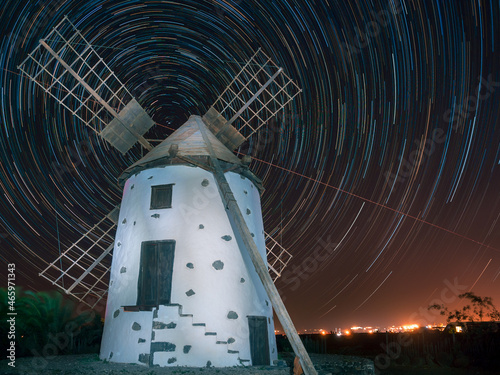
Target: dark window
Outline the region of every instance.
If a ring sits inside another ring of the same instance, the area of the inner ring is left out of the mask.
[[[149,309],[154,306],[170,304],[173,267],[175,246],[175,241],[171,240],[163,241],[150,241],[142,243],[138,287],[137,305],[142,309]]]
[[[268,329],[267,320],[265,316],[248,316],[249,330],[249,335],[250,345],[252,364],[253,366],[260,365],[264,365],[269,366],[270,364],[269,341],[268,338]]]
[[[172,208],[172,188],[173,184],[169,184],[167,185],[162,185],[152,186],[151,193],[151,200],[150,209],[157,209]]]

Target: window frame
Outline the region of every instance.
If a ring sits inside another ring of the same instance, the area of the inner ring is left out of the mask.
[[[176,185],[172,183],[172,184],[151,185],[150,206],[150,210],[163,209],[165,209],[172,208],[173,192],[173,185]],[[157,201],[158,200],[157,196],[158,192],[161,189],[165,189],[170,194],[167,204],[162,206],[157,205],[153,205],[153,199],[154,197]]]

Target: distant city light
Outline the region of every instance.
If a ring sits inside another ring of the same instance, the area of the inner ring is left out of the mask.
[[[331,334],[337,336],[363,334],[390,333],[409,333],[417,331],[421,328],[443,331],[445,327],[445,325],[441,323],[438,324],[428,325],[421,327],[417,324],[406,324],[397,326],[393,325],[389,327],[367,326],[352,326],[348,329],[337,327],[332,329],[314,328],[302,329],[298,331],[299,334],[316,335],[321,335],[323,336]],[[283,335],[284,331],[276,329],[275,332],[276,335]],[[458,328],[456,332],[460,332],[460,328]]]

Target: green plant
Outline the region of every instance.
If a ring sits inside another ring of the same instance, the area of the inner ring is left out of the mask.
[[[82,352],[88,352],[91,346],[94,350],[99,344],[102,328],[100,317],[88,309],[79,313],[75,302],[66,298],[60,293],[55,291],[41,292],[25,291],[21,288],[16,288],[15,310],[17,314],[16,319],[16,341],[18,348],[18,356],[35,355],[41,355],[49,343],[52,349],[56,346],[57,354],[64,354]],[[8,308],[7,290],[0,287],[0,311],[4,317]],[[2,340],[8,335],[3,332],[6,328],[1,323],[0,328]]]

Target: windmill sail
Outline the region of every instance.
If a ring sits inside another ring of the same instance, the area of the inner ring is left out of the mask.
[[[114,234],[117,224],[119,211],[119,207],[115,207],[111,212],[102,219],[93,227],[85,233],[82,237],[63,252],[39,274],[66,292],[92,308],[107,294],[111,252],[114,246]]]
[[[284,73],[283,69],[279,67],[259,48],[230,83],[203,117],[204,121],[209,125],[209,129],[231,150],[235,149],[254,134],[298,95],[302,91],[296,83]]]
[[[274,282],[281,276],[283,271],[293,256],[277,241],[269,234],[265,232],[265,237],[267,254],[268,268]]]
[[[18,67],[29,78],[69,111],[122,153],[126,153],[137,141],[147,149],[151,151],[152,147],[143,136],[154,124],[154,122],[86,39],[66,16],[62,21],[47,35]]]

